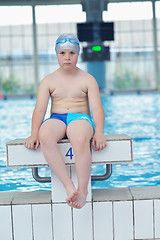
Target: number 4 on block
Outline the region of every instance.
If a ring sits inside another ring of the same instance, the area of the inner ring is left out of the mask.
[[[72,147],[70,147],[65,156],[67,157],[71,157],[69,158],[72,159],[74,155],[73,156]]]

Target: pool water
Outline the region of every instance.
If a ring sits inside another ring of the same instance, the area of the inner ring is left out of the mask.
[[[134,159],[133,163],[125,164],[113,164],[113,171],[112,175],[108,180],[100,182],[92,182],[92,188],[111,188],[122,187],[145,186],[151,186],[160,185],[160,119],[160,93],[152,93],[138,94],[116,94],[112,96],[111,95],[101,94],[101,97],[106,117],[104,133],[107,134],[127,134],[133,138],[133,149]],[[23,138],[29,136],[31,125],[31,119],[34,107],[36,102],[36,98],[33,99],[28,98],[16,99],[0,100],[0,191],[16,191],[51,190],[51,183],[39,183],[34,180],[32,176],[32,170],[29,168],[14,168],[10,169],[6,167],[6,150],[5,146],[6,142],[18,138]],[[92,175],[99,174],[103,174],[105,170],[105,166],[92,166]],[[50,168],[40,168],[40,176],[50,176]],[[48,107],[47,115],[49,116],[49,109]]]

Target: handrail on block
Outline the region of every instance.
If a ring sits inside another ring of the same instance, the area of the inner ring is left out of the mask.
[[[101,175],[92,175],[91,177],[91,181],[102,181],[106,180],[111,176],[112,172],[112,164],[106,164],[106,170],[105,174]],[[32,170],[32,175],[35,180],[41,183],[51,182],[51,177],[41,177],[38,172],[38,167],[33,167]]]

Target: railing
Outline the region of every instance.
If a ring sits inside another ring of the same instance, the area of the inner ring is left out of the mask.
[[[112,172],[112,164],[106,164],[106,171],[104,175],[92,175],[91,177],[91,181],[102,181],[106,180],[111,176]],[[41,182],[39,183],[51,182],[51,177],[41,177],[38,172],[38,167],[33,167],[32,169],[32,173],[33,177],[36,181]]]

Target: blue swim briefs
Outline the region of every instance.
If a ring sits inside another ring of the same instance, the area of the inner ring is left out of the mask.
[[[51,114],[50,118],[49,118],[44,121],[51,119],[57,119],[63,121],[66,125],[67,127],[69,123],[76,120],[85,120],[89,122],[95,131],[95,126],[89,115],[84,113],[70,113],[60,114],[54,113],[52,114]]]

